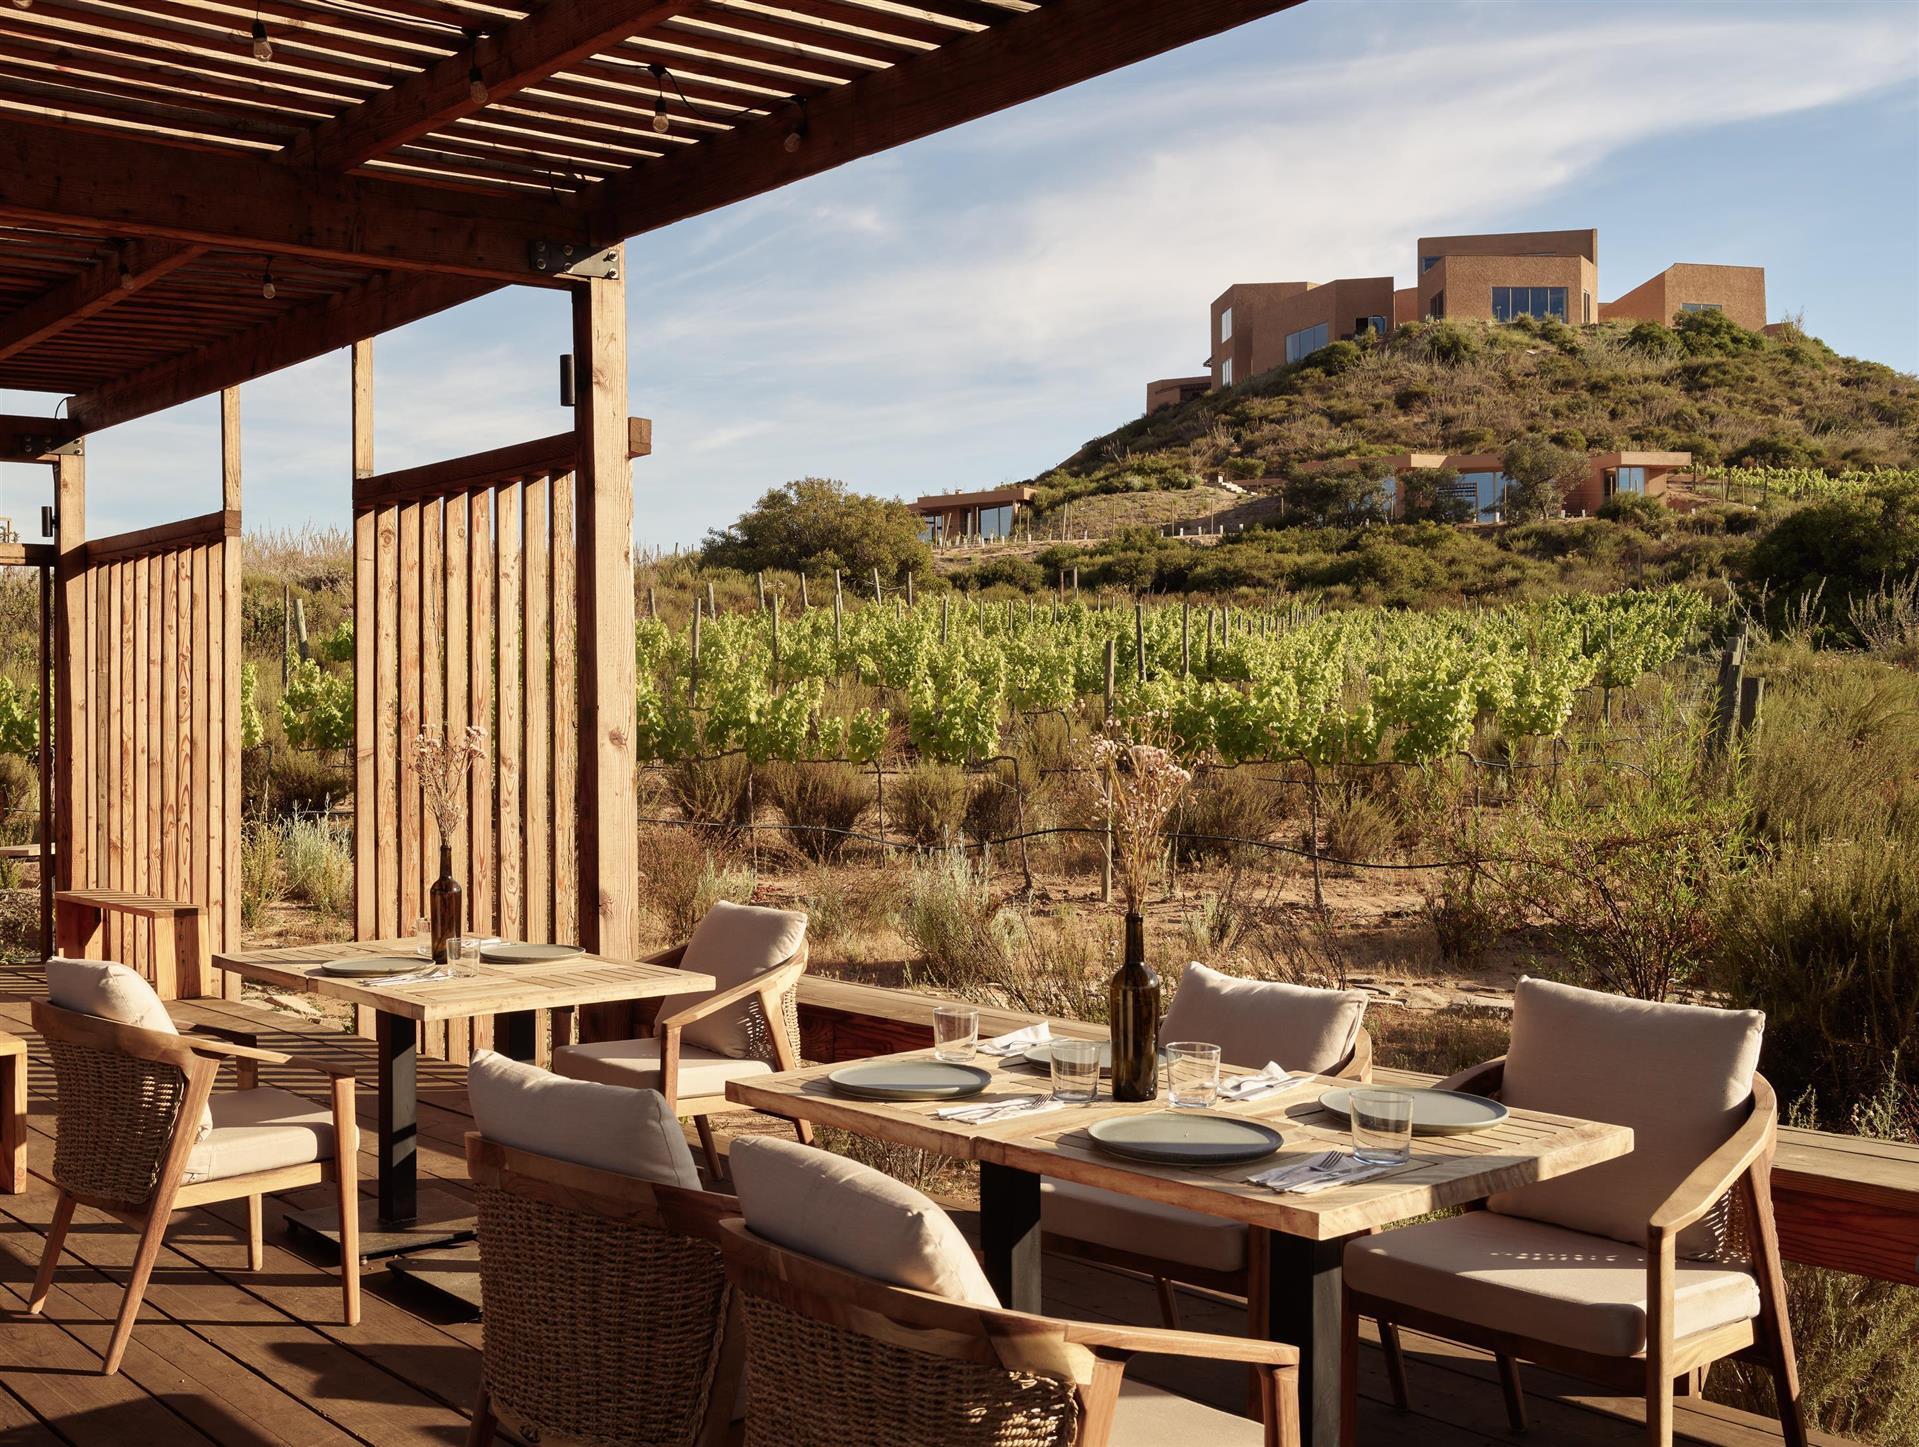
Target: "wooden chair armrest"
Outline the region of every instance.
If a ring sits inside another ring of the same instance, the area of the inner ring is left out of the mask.
[[[1756,1162],[1771,1153],[1776,1140],[1777,1102],[1768,1084],[1756,1076],[1751,1113],[1738,1129],[1685,1179],[1654,1212],[1649,1223],[1649,1239],[1661,1235],[1675,1235],[1702,1219]]]
[[[211,1039],[190,1039],[188,1043],[195,1053],[208,1057],[260,1064],[282,1065],[309,1070],[330,1078],[353,1080],[355,1072],[349,1067],[337,1066],[313,1059]]]
[[[1248,1338],[1117,1324],[1074,1321],[1062,1323],[1066,1341],[1091,1348],[1111,1351],[1195,1357],[1279,1367],[1298,1366],[1298,1349],[1291,1344]]]
[[[235,1045],[258,1049],[258,1032],[239,1028],[215,1025],[204,1022],[195,1022],[189,1025],[179,1027],[182,1036],[203,1036],[223,1040]]]
[[[764,999],[771,1014],[779,997],[793,986],[805,969],[804,961],[795,961],[766,972],[711,996],[655,1023],[655,1035],[664,1035],[669,1029],[677,1031],[686,1025],[719,1011],[731,1008],[756,996]]]
[[[1505,1060],[1502,1056],[1467,1068],[1437,1083],[1434,1088],[1490,1097],[1497,1095],[1502,1085]]]
[[[688,945],[683,943],[643,958],[640,963],[673,967],[677,968],[681,966]]]

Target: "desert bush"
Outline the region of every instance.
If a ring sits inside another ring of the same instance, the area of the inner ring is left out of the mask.
[[[282,746],[271,750],[267,779],[267,806],[273,814],[281,816],[323,812],[353,796],[353,772],[349,754],[332,750],[309,751]]]
[[[1011,838],[1021,832],[1021,802],[1018,789],[1010,771],[994,766],[990,766],[975,778],[965,809],[964,830],[975,843]]]
[[[804,882],[799,901],[809,917],[808,934],[818,960],[823,955],[856,963],[864,959],[871,939],[890,928],[890,917],[898,903],[898,891],[893,887],[894,875],[890,870],[868,872],[817,865]]]
[[[280,829],[270,824],[254,822],[244,826],[241,843],[241,914],[243,926],[255,930],[264,923],[269,909],[283,899],[285,889],[281,866],[283,835]]]
[[[354,865],[351,828],[325,817],[286,820],[279,828],[279,863],[286,896],[307,903],[324,914],[350,919],[354,900]]]
[[[1373,1038],[1375,1063],[1383,1067],[1445,1076],[1506,1053],[1510,1036],[1510,1017],[1503,1012],[1466,1005],[1450,1005],[1429,1011],[1381,1004],[1369,1009],[1365,1022]]]
[[[923,984],[973,997],[992,988],[1006,977],[1015,942],[1007,917],[994,902],[984,873],[970,865],[962,851],[945,850],[914,861],[896,926],[915,953],[906,975],[909,988]]]
[[[642,907],[660,922],[658,938],[668,946],[685,942],[713,903],[721,899],[737,903],[749,903],[757,886],[757,876],[751,868],[731,862],[703,847],[693,831],[671,827],[643,827],[639,832],[639,884]]]
[[[1232,954],[1246,923],[1245,915],[1231,888],[1225,893],[1207,892],[1192,905],[1182,920],[1181,945],[1195,959],[1206,962]]]
[[[686,819],[705,826],[706,842],[731,835],[752,822],[753,805],[751,764],[741,755],[727,755],[713,760],[684,760],[665,772],[666,790]]]
[[[1380,862],[1392,851],[1398,835],[1397,823],[1390,810],[1374,799],[1357,796],[1336,800],[1321,820],[1325,852],[1335,860],[1361,864]]]
[[[1773,646],[1756,656],[1755,664],[1768,678],[1763,727],[1746,743],[1743,777],[1757,834],[1774,843],[1860,838],[1870,835],[1919,835],[1919,677],[1857,654],[1812,652]]]
[[[1888,579],[1876,590],[1853,601],[1848,610],[1848,622],[1868,650],[1892,663],[1909,667],[1919,664],[1919,571],[1902,581]]]
[[[1498,914],[1479,893],[1479,873],[1470,868],[1444,870],[1422,890],[1422,911],[1435,936],[1441,961],[1458,969],[1476,966],[1500,935],[1502,927]]]
[[[1082,920],[1074,910],[1062,909],[1051,919],[1016,910],[1002,911],[1001,923],[1011,946],[1000,989],[993,996],[1011,1008],[1067,1019],[1103,1022],[1110,1017],[1108,985],[1117,963],[1118,939],[1115,920]]]
[[[873,798],[872,786],[865,774],[850,764],[833,762],[775,763],[761,772],[766,794],[784,819],[789,837],[802,853],[815,860],[834,860],[842,856],[851,842],[851,833]]]
[[[922,761],[890,784],[886,798],[886,823],[923,847],[944,847],[950,845],[963,829],[968,801],[968,783],[964,772],[955,765]]]
[[[1174,823],[1174,846],[1182,862],[1227,861],[1259,855],[1265,852],[1235,841],[1262,841],[1268,839],[1287,817],[1285,786],[1263,776],[1253,767],[1204,769],[1182,798]]]

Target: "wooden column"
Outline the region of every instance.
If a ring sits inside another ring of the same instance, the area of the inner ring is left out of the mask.
[[[223,692],[223,716],[228,723],[220,744],[222,751],[218,786],[224,827],[214,847],[219,851],[218,871],[223,886],[210,891],[210,917],[201,930],[201,950],[234,951],[240,947],[239,887],[242,804],[241,712],[242,612],[242,544],[236,517],[234,532],[220,551],[223,564],[222,666],[212,683]],[[222,510],[236,514],[241,511],[242,473],[239,389],[231,386],[220,392],[222,449]],[[226,998],[238,999],[243,991],[240,975],[222,971],[221,992]]]
[[[581,282],[572,296],[573,344],[578,388],[575,417],[579,462],[577,481],[579,716],[579,923],[582,945],[601,954],[631,958],[636,952],[637,830],[633,738],[636,705],[634,579],[631,552],[633,505],[627,442],[627,367],[622,246],[618,278]],[[581,1011],[581,1039],[605,1038],[605,1032],[630,1033],[630,1009],[614,1006]]]
[[[58,726],[56,737],[55,868],[59,889],[87,888],[92,882],[91,831],[80,823],[94,813],[80,805],[89,786],[83,741],[90,737],[87,710],[88,569],[85,554],[85,463],[82,443],[75,442],[54,461],[54,490],[56,514],[56,612],[55,635]]]
[[[374,820],[376,805],[376,724],[374,689],[376,515],[371,509],[354,509],[355,772],[355,834]],[[374,474],[373,393],[373,345],[370,338],[353,343],[350,362],[352,479],[356,482]],[[360,848],[356,838],[355,857],[355,938],[374,939],[378,934],[378,895],[374,851]],[[355,1006],[356,1033],[369,1038],[374,1032],[373,1010]]]

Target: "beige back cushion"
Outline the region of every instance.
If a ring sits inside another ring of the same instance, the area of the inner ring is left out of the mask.
[[[133,969],[121,963],[52,957],[46,961],[49,1002],[59,1008],[120,1024],[170,1035],[178,1035],[177,1028],[151,985]],[[195,1137],[204,1142],[214,1126],[210,1104],[202,1110]]]
[[[468,1091],[476,1125],[486,1138],[501,1144],[659,1184],[700,1189],[700,1181],[682,1130],[658,1091],[569,1079],[489,1051],[475,1053],[469,1067]]]
[[[1365,992],[1320,989],[1232,977],[1195,961],[1187,966],[1158,1036],[1163,1044],[1193,1041],[1220,1045],[1223,1062],[1256,1069],[1272,1061],[1294,1071],[1329,1072],[1337,1068],[1353,1050],[1368,997]]]
[[[1500,1095],[1512,1107],[1627,1125],[1635,1132],[1630,1154],[1558,1178],[1493,1195],[1489,1209],[1643,1246],[1652,1212],[1744,1121],[1765,1026],[1762,1012],[1647,1002],[1535,979],[1521,979],[1515,994],[1512,1034]],[[1694,1256],[1711,1253],[1719,1226],[1710,1216],[1679,1237],[1679,1254]]]
[[[729,1159],[744,1219],[750,1230],[774,1243],[865,1277],[978,1306],[997,1307],[1001,1304],[956,1225],[937,1205],[916,1191],[871,1168],[826,1151],[766,1137],[735,1137]]]
[[[806,937],[807,915],[801,912],[717,901],[699,923],[681,961],[683,968],[714,976],[718,992],[740,985],[786,962],[800,947]],[[684,1028],[683,1041],[736,1059],[749,1057],[756,1004],[747,1000],[733,1008],[699,1020]],[[680,996],[660,1007],[662,1017],[708,996]]]

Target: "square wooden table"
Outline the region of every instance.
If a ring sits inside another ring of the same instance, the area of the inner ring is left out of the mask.
[[[371,1009],[375,1012],[378,1053],[378,1189],[376,1213],[362,1228],[362,1255],[369,1258],[440,1244],[471,1233],[470,1208],[441,1194],[423,1205],[418,1186],[416,1146],[418,1030],[423,1022],[496,1015],[496,1049],[516,1059],[531,1059],[536,1051],[537,1011],[713,990],[717,981],[700,972],[584,954],[560,961],[522,964],[461,963],[454,978],[394,984],[319,974],[322,965],[346,959],[418,953],[417,938],[323,944],[215,955],[212,964],[254,980]],[[289,1214],[288,1221],[338,1242],[336,1215],[328,1208]]]
[[[950,1101],[878,1103],[839,1096],[825,1078],[841,1065],[831,1064],[729,1083],[728,1098],[763,1112],[826,1125],[980,1164],[980,1235],[986,1275],[1007,1307],[1037,1313],[1041,1306],[1041,1178],[1069,1180],[1237,1221],[1269,1233],[1269,1319],[1273,1339],[1291,1342],[1301,1351],[1303,1441],[1316,1447],[1338,1443],[1341,1263],[1345,1241],[1372,1229],[1615,1158],[1632,1149],[1632,1131],[1624,1127],[1518,1110],[1490,1129],[1457,1136],[1415,1138],[1409,1164],[1383,1177],[1302,1196],[1281,1195],[1244,1178],[1351,1142],[1347,1122],[1317,1104],[1324,1090],[1354,1082],[1314,1076],[1253,1101],[1219,1101],[1216,1112],[1263,1122],[1280,1131],[1285,1143],[1278,1155],[1255,1164],[1208,1168],[1158,1166],[1122,1160],[1099,1152],[1086,1132],[1098,1120],[1169,1109],[1164,1092],[1155,1103],[1123,1104],[1108,1100],[978,1126],[936,1117]],[[975,1062],[995,1077],[977,1103],[1051,1091],[1047,1073],[1020,1060],[978,1056]],[[930,1058],[930,1050],[881,1058]]]

